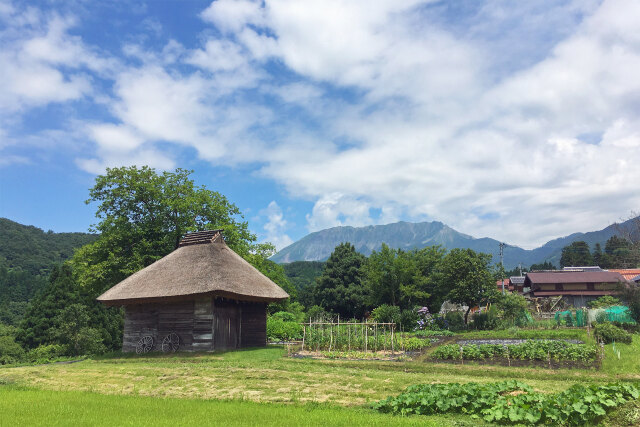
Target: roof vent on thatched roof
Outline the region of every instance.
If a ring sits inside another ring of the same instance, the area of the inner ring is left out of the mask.
[[[210,230],[194,232],[184,235],[179,244],[178,247],[188,246],[189,245],[201,244],[214,243],[220,241],[222,238],[222,229],[218,229],[216,230]]]

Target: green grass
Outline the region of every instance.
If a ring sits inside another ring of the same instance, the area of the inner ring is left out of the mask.
[[[39,424],[40,412],[49,414],[45,421],[57,420],[68,415],[55,411],[74,411],[72,424],[89,425],[96,424],[82,408],[105,407],[106,420],[117,420],[113,425],[126,425],[128,417],[118,415],[147,405],[155,418],[173,420],[172,414],[163,415],[163,407],[171,408],[188,418],[173,425],[183,425],[209,418],[192,414],[220,413],[219,417],[231,417],[234,413],[254,411],[267,421],[288,416],[286,425],[299,423],[304,414],[312,413],[310,420],[330,419],[332,424],[356,424],[366,414],[384,417],[371,419],[367,424],[384,423],[390,419],[366,409],[370,403],[400,393],[410,385],[423,383],[478,382],[482,383],[513,379],[525,382],[540,392],[556,392],[565,390],[573,384],[601,384],[616,381],[640,381],[640,336],[636,335],[631,345],[616,345],[622,352],[620,361],[613,353],[611,344],[605,347],[606,357],[602,369],[565,369],[553,370],[542,368],[490,366],[465,362],[464,365],[415,361],[402,362],[298,359],[286,357],[287,348],[279,346],[222,353],[190,354],[113,355],[85,360],[78,363],[37,366],[0,367],[0,403],[0,421],[0,425],[21,425],[23,420],[35,420],[26,424]],[[535,337],[548,338],[559,331],[568,338],[586,339],[586,331],[567,330],[544,331]],[[464,337],[499,338],[503,331],[491,333],[467,333]],[[27,401],[44,407],[21,415]],[[445,426],[451,420],[447,417],[434,417],[426,419]],[[145,417],[131,413],[131,419],[138,425],[143,423]],[[239,424],[252,424],[252,420],[239,418]],[[54,403],[57,394],[68,401]],[[462,417],[455,422],[473,422],[468,418]]]
[[[43,390],[23,389],[11,386],[0,386],[0,425],[58,426],[63,425],[120,426],[189,426],[218,425],[233,426],[240,425],[281,426],[285,425],[334,426],[382,426],[391,424],[401,426],[435,426],[462,425],[437,417],[409,417],[401,418],[362,409],[353,409],[314,404],[302,405],[264,404],[245,401],[223,401],[107,395],[73,391],[56,392]]]

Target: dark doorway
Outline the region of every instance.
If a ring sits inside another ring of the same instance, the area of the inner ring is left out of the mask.
[[[240,317],[241,313],[239,304],[229,301],[215,300],[214,305],[213,331],[214,349],[218,350],[235,349],[239,347],[240,327]]]

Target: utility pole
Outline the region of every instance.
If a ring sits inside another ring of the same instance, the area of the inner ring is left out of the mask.
[[[521,275],[522,277],[522,264],[520,261],[519,266],[520,277]]]
[[[504,278],[504,273],[503,254],[505,245],[506,244],[501,242],[500,244],[499,242],[500,253],[501,267],[502,287],[502,291],[503,295],[505,293]]]

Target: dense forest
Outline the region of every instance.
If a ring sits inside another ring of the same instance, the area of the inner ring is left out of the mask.
[[[23,225],[5,218],[0,218],[0,322],[9,325],[16,325],[24,314],[28,303],[38,292],[42,290],[47,282],[47,278],[54,267],[69,259],[73,256],[74,250],[97,239],[97,235],[85,233],[55,233],[51,231],[46,232],[37,227]]]

